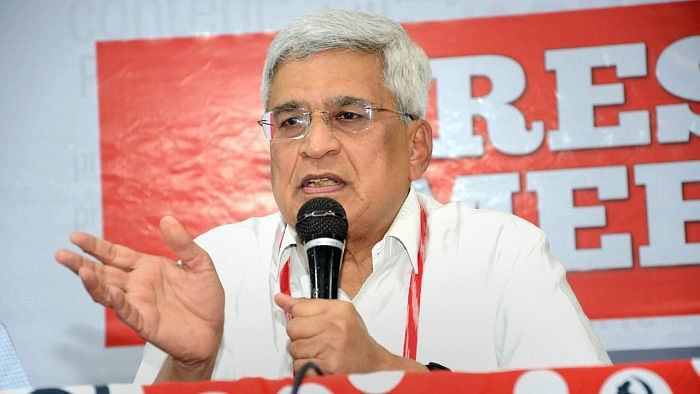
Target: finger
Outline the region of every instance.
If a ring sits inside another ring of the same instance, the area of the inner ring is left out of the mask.
[[[120,273],[125,274],[125,271],[115,267],[99,264],[77,253],[65,249],[61,249],[56,252],[54,257],[56,261],[77,274],[80,267],[86,266],[96,270],[100,270],[103,269],[108,272]]]
[[[326,328],[326,324],[321,321],[318,316],[313,316],[309,317],[296,317],[292,319],[287,323],[286,330],[287,334],[292,341],[311,338],[320,334],[323,333]]]
[[[68,250],[62,249],[57,251],[54,257],[57,262],[69,269],[76,274],[78,274],[78,270],[84,265],[91,266],[95,264],[95,263],[78,254]]]
[[[292,307],[290,311],[293,318],[302,317],[308,317],[317,316],[329,312],[343,304],[347,304],[347,302],[335,300],[317,299],[307,299],[303,298],[298,300]]]
[[[277,305],[287,313],[291,314],[292,309],[296,304],[300,302],[301,299],[295,298],[283,293],[279,293],[274,296],[274,300]]]
[[[143,328],[143,320],[142,316],[134,306],[126,300],[126,296],[123,291],[115,287],[109,287],[109,295],[112,307],[115,311],[118,317],[141,335]]]
[[[109,296],[104,285],[101,284],[96,275],[92,267],[83,266],[78,269],[78,275],[82,282],[84,287],[93,300],[94,301],[107,307],[110,307],[110,303]]]
[[[60,263],[76,274],[78,274],[80,268],[85,267],[89,268],[99,280],[103,281],[108,285],[116,286],[125,291],[128,283],[128,274],[119,268],[98,264],[76,253],[63,249],[56,252],[55,259]]]
[[[181,260],[184,266],[190,269],[207,268],[211,261],[206,251],[196,244],[191,236],[179,222],[173,216],[164,216],[160,222],[160,229],[164,239],[170,248]]]
[[[129,279],[129,274],[126,272],[118,268],[102,265],[96,265],[94,270],[96,274],[99,279],[104,285],[109,287],[112,286],[116,287],[123,291],[126,291]]]
[[[86,233],[80,232],[74,232],[69,236],[70,241],[87,253],[99,260],[103,263],[125,269],[133,269],[141,254],[127,247],[109,242]]]
[[[303,339],[292,340],[289,346],[289,354],[295,359],[304,359],[317,357],[327,345],[327,343],[323,341],[313,338],[305,338]]]

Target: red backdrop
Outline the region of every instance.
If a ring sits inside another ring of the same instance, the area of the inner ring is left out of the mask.
[[[97,47],[99,94],[104,237],[150,253],[171,255],[159,237],[158,220],[164,214],[176,215],[195,235],[217,225],[271,212],[276,209],[269,184],[269,161],[267,143],[255,122],[264,110],[259,98],[260,75],[266,49],[274,34],[245,35],[110,42],[100,42]],[[651,119],[652,144],[643,146],[551,152],[546,141],[532,154],[517,157],[501,153],[490,144],[486,123],[475,117],[475,132],[484,137],[486,154],[478,158],[436,159],[425,175],[437,200],[450,201],[455,176],[482,173],[518,172],[522,191],[513,195],[514,213],[538,224],[537,195],[526,191],[526,173],[537,170],[623,165],[631,175],[634,164],[693,160],[700,159],[700,138],[692,135],[688,143],[659,144],[656,137],[655,106],[687,102],[664,91],[655,77],[655,64],[662,50],[681,38],[700,34],[700,2],[692,2],[506,17],[412,24],[404,25],[413,39],[421,45],[430,58],[495,54],[515,59],[525,71],[528,87],[515,104],[529,122],[544,121],[546,131],[558,128],[555,73],[545,69],[545,50],[643,42],[646,46],[647,77],[617,79],[614,68],[594,69],[593,83],[623,83],[626,94],[624,104],[596,108],[595,125],[617,125],[619,111],[647,109]],[[577,248],[599,248],[601,234],[630,233],[633,241],[633,268],[569,273],[569,280],[590,319],[700,313],[700,255],[696,265],[644,269],[639,266],[639,247],[648,243],[645,191],[629,175],[629,199],[600,202],[594,189],[575,192],[575,205],[601,205],[607,208],[606,227],[577,230]],[[140,343],[139,339],[107,312],[107,346]],[[700,242],[700,222],[686,223],[687,242]],[[684,185],[684,199],[700,199],[700,182]],[[474,80],[472,96],[484,95],[491,89],[487,80]],[[428,116],[438,137],[440,130],[434,96]],[[700,114],[700,103],[690,102],[690,110]]]

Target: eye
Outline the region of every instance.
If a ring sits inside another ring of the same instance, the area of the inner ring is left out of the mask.
[[[335,119],[342,122],[352,122],[364,119],[365,115],[364,114],[348,111],[343,111],[336,114]]]
[[[291,128],[298,127],[304,124],[301,116],[280,116],[277,123],[279,128]]]

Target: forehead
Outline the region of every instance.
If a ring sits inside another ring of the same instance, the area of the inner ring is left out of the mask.
[[[325,100],[323,106],[327,108],[354,107],[364,107],[372,104],[372,103],[362,98],[345,96],[339,97],[332,97]],[[307,103],[294,100],[286,101],[269,108],[270,112],[278,113],[290,111],[295,111],[306,107]]]
[[[330,50],[311,55],[303,59],[286,61],[278,65],[270,86],[270,93],[267,107],[272,108],[291,103],[295,103],[310,107],[321,106],[333,101],[339,97],[351,97],[372,102],[376,104],[387,105],[393,101],[393,96],[384,86],[382,82],[382,63],[380,57],[376,54],[367,54],[344,50]]]

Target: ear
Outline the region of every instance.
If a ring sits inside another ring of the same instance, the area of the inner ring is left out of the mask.
[[[432,128],[426,120],[420,119],[412,122],[412,128],[411,133],[412,139],[411,143],[410,170],[410,177],[412,181],[419,179],[428,167],[432,156]]]

